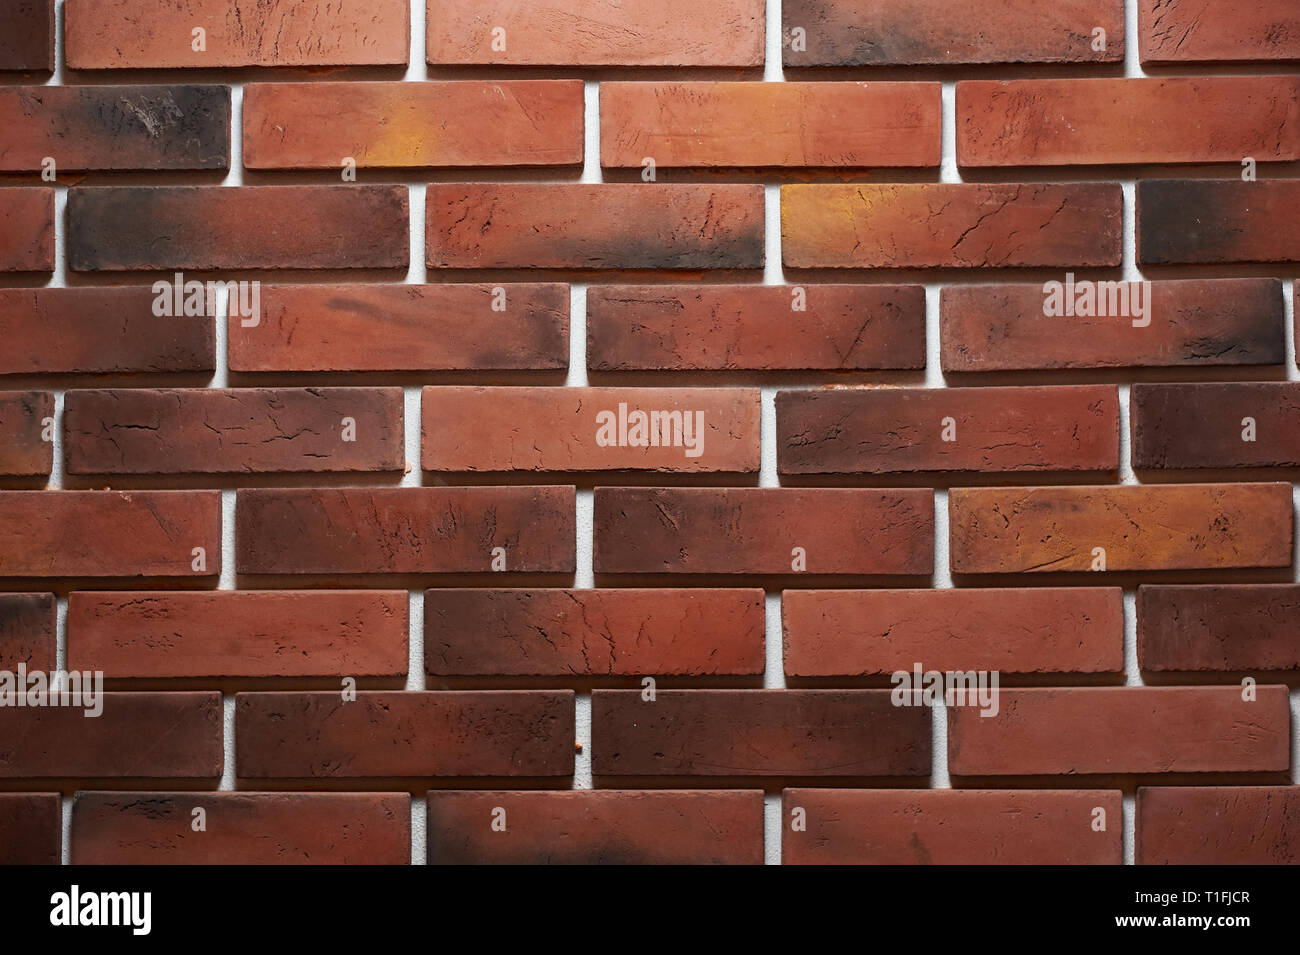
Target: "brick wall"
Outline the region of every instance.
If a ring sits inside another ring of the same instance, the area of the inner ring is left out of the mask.
[[[103,672],[105,694],[85,706],[0,706],[0,863],[761,863],[1211,863],[1300,861],[1292,691],[1300,676],[1295,528],[1300,425],[1293,283],[1300,277],[1300,15],[1292,0],[879,0],[377,0],[341,5],[315,0],[6,0],[0,14],[0,673]],[[985,693],[938,700],[900,692],[930,672],[970,674]]]

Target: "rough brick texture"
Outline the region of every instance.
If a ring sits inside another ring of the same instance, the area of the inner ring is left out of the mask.
[[[933,562],[933,495],[927,490],[880,491],[851,489],[681,488],[596,488],[594,572],[610,574],[737,575],[787,575],[805,572],[816,575],[929,575]],[[729,529],[724,536],[713,532],[718,526]]]
[[[761,791],[585,791],[561,792],[431,792],[428,797],[429,864],[598,865],[751,865],[763,862],[763,800]],[[493,819],[503,819],[504,829],[493,829]]]
[[[53,669],[56,661],[56,601],[53,593],[2,593],[0,597],[0,670],[15,672],[19,664],[25,664],[28,670],[48,671]]]
[[[955,671],[981,670],[1015,674],[1117,674],[1123,671],[1123,613],[1119,588],[891,590],[786,590],[782,596],[785,673],[791,678],[880,677],[911,671],[918,661],[926,670]]]
[[[1242,687],[1110,687],[1055,689],[1000,689],[998,712],[990,717],[974,706],[949,707],[948,764],[953,776],[1056,776],[1230,772],[1284,772],[1290,767],[1290,719],[1286,686],[1257,686],[1255,699],[1244,700]]]
[[[406,64],[409,50],[409,8],[404,0],[373,0],[363,5],[345,5],[323,0],[195,0],[162,9],[151,0],[71,0],[65,4],[65,36],[67,65],[76,69],[104,69],[391,65]],[[199,50],[192,31],[198,25],[206,31]]]
[[[71,829],[71,863],[82,865],[400,865],[410,861],[410,799],[406,794],[284,793],[82,792],[73,803]],[[196,832],[193,825],[201,817],[205,830]]]
[[[52,424],[54,418],[55,404],[54,395],[49,392],[20,392],[0,391],[0,477],[33,477],[50,475],[53,461]]]
[[[59,796],[55,793],[0,793],[0,865],[56,865],[60,863],[62,816]]]
[[[1055,791],[786,789],[783,794],[783,863],[800,865],[1116,865],[1122,861],[1121,793]],[[801,809],[804,828],[793,828],[793,814]],[[1106,827],[1098,831],[1093,823],[1100,817]]]
[[[1300,585],[1292,584],[1237,585],[1141,586],[1137,595],[1137,643],[1139,663],[1144,671],[1174,671],[1203,673],[1253,671],[1300,670],[1300,649],[1294,637],[1294,622],[1300,609]]]
[[[102,671],[111,678],[216,680],[220,678],[399,677],[407,670],[408,601],[405,591],[319,591],[182,593],[161,591],[106,593],[76,591],[69,595],[67,625],[68,666],[72,669]]]
[[[54,189],[46,187],[13,186],[0,188],[0,272],[51,272],[54,268],[55,225]]]
[[[0,38],[0,70],[10,71],[51,72],[55,65],[55,0],[12,0],[6,6],[6,30]]]
[[[764,671],[764,611],[762,591],[739,589],[615,589],[569,590],[435,589],[424,594],[424,656],[426,672],[432,677],[589,677],[638,675],[699,677],[758,675]]]
[[[1251,61],[1300,61],[1300,11],[1288,0],[1203,0],[1195,4],[1180,0],[1137,0],[1141,59],[1144,64],[1170,64]]]
[[[1033,388],[861,389],[821,389],[778,392],[776,397],[778,462],[781,475],[867,475],[892,477],[902,482],[936,472],[1115,472],[1119,463],[1119,395],[1113,386],[1057,386]]]
[[[1142,265],[1242,263],[1292,263],[1300,261],[1300,238],[1289,226],[1300,214],[1300,180],[1289,179],[1252,182],[1213,180],[1144,180],[1137,184],[1138,263]]]
[[[1300,467],[1300,382],[1237,383],[1168,385],[1138,384],[1131,389],[1131,417],[1134,468],[1163,469],[1280,467]],[[1194,432],[1187,424],[1192,421],[1197,423]]]
[[[1295,819],[1300,807],[1300,787],[1214,787],[1143,787],[1137,791],[1136,826],[1136,862],[1141,865],[1292,865],[1300,862],[1300,834]]]

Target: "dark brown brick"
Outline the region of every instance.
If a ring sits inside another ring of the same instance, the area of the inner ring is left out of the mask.
[[[1300,862],[1300,786],[1206,787],[1140,787],[1136,799],[1136,863],[1140,865],[1293,865]]]
[[[409,259],[407,188],[403,185],[346,185],[76,187],[68,191],[68,265],[75,271],[105,271],[177,269],[406,269]]]
[[[662,791],[580,790],[554,792],[456,791],[428,793],[428,862],[432,865],[510,864],[515,865],[755,865],[763,863],[763,796],[761,791]],[[505,830],[494,830],[493,820],[504,818]]]
[[[424,656],[426,673],[438,677],[501,677],[524,676],[571,677],[646,675],[700,677],[754,675],[764,672],[764,592],[754,589],[589,589],[585,590],[431,589],[424,594]]]
[[[867,5],[856,0],[784,0],[782,42],[785,67],[978,64],[991,63],[1109,63],[1124,60],[1124,0],[1055,0],[1049,4],[1031,0],[997,0],[956,4],[943,0],[875,0]],[[805,50],[792,48],[793,29],[805,30]],[[1094,49],[1094,28],[1105,29],[1105,49]]]
[[[30,671],[50,672],[56,667],[56,601],[53,593],[0,593],[0,670],[14,672],[21,662]]]
[[[1284,772],[1290,765],[1288,693],[1286,686],[1258,686],[1256,700],[1244,701],[1242,687],[1099,687],[1056,689],[1000,689],[998,713],[988,717],[974,707],[948,707],[949,769],[954,776],[1071,776],[1219,772]]]
[[[239,372],[305,371],[456,371],[561,370],[567,368],[569,355],[569,292],[567,284],[354,285],[262,285],[258,321],[232,314],[228,322],[230,368]]]
[[[908,790],[786,789],[783,794],[782,863],[789,865],[1120,865],[1123,860],[1122,792],[975,790]],[[805,828],[794,829],[792,812],[801,811]],[[1105,828],[1099,832],[1094,826],[1100,819]]]
[[[1238,382],[1194,384],[1135,384],[1130,391],[1133,468],[1141,469],[1241,468],[1260,467],[1300,468],[1300,382]],[[1188,422],[1196,422],[1195,428],[1189,428]]]
[[[343,703],[339,692],[271,693],[241,693],[236,696],[237,777],[242,781],[277,779],[312,786],[345,781],[360,785],[371,779],[424,779],[454,777],[571,777],[574,766],[574,695],[572,691],[358,692],[355,701]]]
[[[0,187],[0,272],[50,272],[54,270],[55,239],[55,214],[54,189],[50,187],[24,186]]]
[[[138,793],[78,792],[71,811],[70,862],[80,865],[410,865],[410,797],[404,793],[352,793],[142,792]],[[195,810],[202,810],[206,830],[194,832]]]
[[[760,269],[764,258],[763,186],[736,184],[684,184],[452,183],[429,185],[426,195],[427,263],[430,268],[495,269],[647,270]]]
[[[574,487],[427,487],[423,488],[241,489],[237,492],[236,525],[236,570],[242,574],[380,574],[485,573],[493,570],[494,550],[504,550],[505,571],[572,574],[576,561],[575,494]]]
[[[928,777],[930,773],[930,712],[923,707],[905,708],[892,705],[889,690],[658,690],[653,701],[643,699],[641,690],[597,690],[592,693],[592,769],[597,777]]]
[[[54,393],[41,391],[21,392],[0,390],[0,476],[39,477],[50,475],[53,462],[53,443],[42,438],[46,431],[46,420],[53,421],[55,410]]]
[[[789,268],[954,268],[1119,266],[1121,260],[1122,190],[1116,183],[911,183],[884,185],[800,184],[781,186],[782,263]]]
[[[59,793],[2,793],[0,797],[0,864],[7,866],[26,865],[60,865],[62,817]]]
[[[172,86],[12,86],[0,88],[0,171],[41,173],[46,156],[54,160],[56,173],[85,170],[200,170],[229,168],[230,150],[231,94],[228,86],[174,85]]]
[[[88,717],[89,710],[79,706],[0,708],[0,780],[74,780],[137,788],[141,782],[165,779],[215,786],[222,773],[223,757],[222,695],[215,692],[179,692],[157,693],[111,692],[101,694],[102,712],[98,717]]]
[[[1135,294],[1141,294],[1145,316],[1122,317],[1123,284],[1076,287],[1074,301],[1087,294],[1105,295],[1107,316],[1045,316],[1047,293],[1039,284],[948,286],[941,290],[940,309],[942,367],[944,372],[988,372],[1034,370],[1261,365],[1276,365],[1285,362],[1285,305],[1280,280],[1246,278],[1150,282],[1149,294],[1136,284],[1129,285],[1129,311],[1134,312]],[[1113,290],[1118,309],[1110,305]],[[1066,282],[1059,282],[1064,300]]]
[[[1137,183],[1136,223],[1139,265],[1300,262],[1300,235],[1291,227],[1300,215],[1300,179],[1262,179],[1254,183],[1231,180],[1142,180]]]
[[[1137,644],[1139,664],[1144,671],[1211,672],[1300,670],[1300,647],[1295,638],[1295,621],[1300,618],[1300,584],[1141,586],[1137,593]]]
[[[408,595],[403,591],[228,591],[198,592],[137,591],[116,593],[74,592],[69,595],[67,617],[67,657],[69,669],[103,671],[108,678],[180,679],[346,677],[398,677],[407,673]]]
[[[68,474],[244,474],[294,472],[392,472],[404,469],[403,396],[401,388],[344,388],[152,389],[74,390],[66,393],[64,413],[64,454]]]
[[[220,492],[211,491],[0,491],[0,578],[99,578],[164,577],[198,581],[217,578],[221,568],[221,531]]]
[[[883,490],[824,488],[597,488],[594,497],[595,548],[594,567],[597,574],[661,574],[788,575],[804,572],[813,575],[929,575],[933,568],[933,494],[928,490]],[[795,569],[801,548],[806,565],[803,571]]]
[[[981,388],[829,388],[776,392],[778,470],[781,475],[859,475],[894,476],[908,481],[933,473],[1116,472],[1119,466],[1119,395],[1116,386],[1072,386]]]
[[[1170,485],[953,489],[949,494],[951,557],[953,573],[1025,573],[1099,570],[1097,548],[1104,549],[1106,571],[1148,571],[1287,567],[1291,566],[1294,517],[1290,484]]]
[[[589,369],[596,371],[876,370],[919,369],[925,366],[925,294],[923,286],[812,284],[792,287],[747,285],[681,286],[595,286],[587,290],[587,349]]]
[[[1120,674],[1124,668],[1122,591],[1118,588],[963,589],[786,591],[782,594],[785,672],[788,677],[881,677],[912,670],[919,661],[925,670],[998,672],[1018,674]]]
[[[6,29],[0,36],[0,70],[12,71],[53,72],[55,65],[55,0],[10,0],[6,5]]]

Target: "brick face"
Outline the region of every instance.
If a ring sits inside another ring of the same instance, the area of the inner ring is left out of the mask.
[[[1291,302],[1300,256],[1300,16],[1292,0],[216,0],[0,0],[0,398],[0,863],[158,864],[1119,864],[1207,863],[1294,862],[1290,709],[1300,667],[1295,524],[1300,480],[1300,379]],[[103,714],[93,719],[25,692],[61,667],[104,677]],[[966,888],[980,914],[1026,896],[988,878]],[[938,706],[936,675],[986,693]]]

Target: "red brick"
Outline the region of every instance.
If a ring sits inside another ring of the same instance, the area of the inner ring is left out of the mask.
[[[221,531],[220,492],[210,491],[54,491],[0,491],[0,579],[71,577],[104,578],[162,577],[200,581],[216,579],[221,569]],[[204,569],[195,569],[200,556],[193,552],[202,547]]]
[[[156,296],[149,286],[111,287],[0,289],[0,339],[6,346],[0,353],[0,375],[118,374],[197,373],[215,369],[215,334],[211,316],[154,316],[152,306]]]
[[[163,779],[215,786],[223,771],[223,735],[221,694],[214,692],[179,692],[157,693],[111,692],[101,695],[102,713],[90,719],[82,706],[0,708],[0,780],[84,781],[135,788],[150,781]]]
[[[55,65],[55,0],[11,0],[6,5],[6,30],[0,36],[0,71],[18,71],[53,72]]]
[[[423,779],[454,777],[571,777],[574,764],[574,692],[546,691],[417,692],[358,692],[355,701],[343,703],[338,692],[242,693],[236,696],[237,777],[242,781],[279,779],[316,787],[335,782],[363,783],[374,778]]]
[[[1279,280],[1247,278],[1151,282],[1145,295],[1146,317],[1116,317],[1109,303],[1110,287],[1090,286],[1094,294],[1106,294],[1108,317],[1048,316],[1043,313],[1047,294],[1041,284],[947,286],[941,290],[940,309],[942,367],[944,372],[986,372],[1034,370],[1251,365],[1276,365],[1285,362],[1285,329],[1283,289]],[[1116,285],[1117,302],[1122,306],[1122,288]]]
[[[782,262],[788,268],[968,268],[1059,266],[1119,266],[1121,259],[1122,191],[1117,183],[1050,184],[915,183],[882,185],[795,184],[781,187]]]
[[[583,85],[579,80],[525,80],[498,82],[345,82],[251,83],[243,89],[243,149],[245,166],[252,169],[340,169],[344,157],[351,157],[359,168],[433,167],[533,167],[582,166],[583,158]]]
[[[1137,646],[1139,663],[1144,671],[1209,672],[1300,670],[1300,649],[1295,638],[1295,621],[1300,618],[1300,584],[1251,585],[1141,586],[1137,594]]]
[[[2,593],[0,597],[0,670],[15,672],[19,664],[23,663],[29,671],[51,672],[56,666],[56,601],[53,593]]]
[[[1282,484],[1175,485],[954,489],[949,495],[952,572],[961,573],[1091,572],[1097,557],[1094,548],[1105,548],[1106,571],[1147,571],[1290,567],[1292,561],[1293,511],[1290,486]]]
[[[409,257],[407,186],[401,185],[285,185],[281,186],[143,186],[77,187],[68,191],[68,266],[77,271],[184,269],[292,269],[407,268]]]
[[[53,443],[43,439],[46,419],[53,420],[55,413],[54,393],[39,391],[22,392],[14,391],[0,391],[0,476],[38,477],[50,475],[53,462]]]
[[[42,172],[46,156],[55,160],[55,173],[83,170],[186,170],[229,169],[230,152],[231,88],[212,85],[142,86],[11,86],[0,88],[0,171]]]
[[[967,167],[1031,166],[1069,166],[1146,163],[1239,163],[1246,155],[1262,162],[1300,159],[1300,78],[1280,76],[1213,76],[1203,77],[1060,79],[958,82],[956,95],[958,164]]]
[[[949,769],[954,776],[1072,776],[1217,772],[1282,772],[1289,768],[1289,712],[1286,686],[1258,686],[1256,700],[1244,701],[1241,687],[1106,687],[1000,690],[998,714],[988,717],[974,707],[949,707]]]
[[[255,66],[378,66],[407,64],[410,39],[409,10],[405,0],[371,0],[360,6],[320,0],[191,0],[162,9],[154,0],[69,0],[65,4],[65,54],[68,67],[75,69],[205,68]],[[193,51],[191,30],[198,25],[206,29],[206,50]]]
[[[594,495],[595,573],[654,574],[793,575],[796,548],[802,548],[810,575],[929,575],[933,568],[933,494],[928,490],[887,490],[824,488],[597,488]]]
[[[250,319],[233,314],[228,320],[230,369],[239,372],[301,371],[435,371],[564,370],[569,364],[569,289],[563,284],[392,285],[262,285],[260,295],[260,315],[255,325],[244,326]],[[503,311],[493,309],[494,302],[501,302]]]
[[[626,777],[926,777],[930,775],[930,713],[923,708],[894,707],[888,690],[658,690],[654,701],[643,700],[641,690],[597,690],[592,693],[592,766],[595,776]]]
[[[1136,795],[1136,863],[1140,865],[1275,865],[1300,863],[1300,788],[1296,786],[1139,787]]]
[[[621,82],[600,84],[601,164],[607,168],[640,169],[647,157],[659,168],[797,168],[938,167],[941,153],[941,88],[939,83],[723,82]]]
[[[1131,390],[1131,417],[1133,468],[1142,469],[1235,468],[1262,467],[1300,467],[1300,382],[1238,382],[1194,384],[1135,384]],[[1248,428],[1252,428],[1253,440],[1245,440]],[[1189,420],[1197,422],[1194,432],[1188,428]]]
[[[410,835],[410,797],[404,793],[350,793],[144,792],[140,793],[78,792],[71,811],[70,862],[81,865],[410,865]],[[206,831],[194,832],[195,811],[202,809]]]
[[[761,791],[667,791],[577,790],[553,792],[459,791],[430,792],[428,796],[428,860],[431,865],[503,864],[520,865],[757,865],[763,862],[763,795]],[[495,831],[492,822],[504,811],[505,830]]]
[[[977,790],[908,790],[786,789],[783,794],[782,863],[790,865],[1116,865],[1123,862],[1121,792]],[[794,810],[803,810],[806,828],[794,830],[791,823]],[[1105,830],[1094,831],[1094,821],[1104,818]],[[1104,817],[1093,815],[1103,809]]]
[[[710,286],[593,286],[586,291],[588,367],[594,371],[884,370],[921,369],[925,364],[925,294],[922,285],[846,285],[814,284],[803,286],[714,285]]]
[[[776,392],[778,470],[781,475],[860,475],[893,476],[909,479],[933,473],[1116,472],[1119,466],[1119,394],[1115,385],[982,388],[828,388]]]
[[[51,272],[54,268],[55,227],[54,188],[35,186],[0,187],[0,272]]]
[[[1300,12],[1290,0],[1200,0],[1195,5],[1181,0],[1138,0],[1139,36],[1142,63],[1147,64],[1171,64],[1196,62],[1271,61],[1300,60]]]
[[[505,569],[510,572],[573,573],[576,562],[575,495],[574,487],[425,487],[421,488],[241,489],[236,494],[236,565],[240,574],[409,574],[490,572],[495,549],[505,549]]]
[[[1124,0],[1001,0],[956,4],[946,0],[876,0],[868,5],[855,0],[785,0],[783,7],[783,54],[785,67],[911,65],[947,65],[967,63],[1078,63],[1121,62],[1124,56]],[[1100,27],[1106,31],[1105,50],[1093,50],[1093,29]],[[806,50],[792,49],[792,29],[805,30]]]
[[[545,4],[523,4],[510,0],[427,0],[427,59],[433,65],[578,66],[659,66],[760,67],[764,61],[764,0],[716,0],[706,6],[692,0],[559,0]],[[504,49],[494,49],[494,39],[504,39]],[[505,34],[492,34],[498,28]]]
[[[399,677],[407,672],[408,597],[405,591],[218,591],[195,593],[156,591],[111,593],[74,592],[68,596],[67,655],[69,669],[100,670],[109,678],[179,679],[341,677]]]
[[[1300,262],[1300,235],[1291,227],[1300,215],[1300,180],[1286,179],[1249,182],[1222,180],[1144,180],[1138,182],[1136,212],[1139,265]]]
[[[661,269],[760,269],[764,258],[764,187],[740,184],[686,184],[452,183],[430,185],[426,193],[427,263],[430,268],[624,270]]]
[[[1119,588],[1029,588],[1023,589],[853,590],[827,591],[787,590],[782,595],[785,674],[795,678],[881,677],[912,670],[919,661],[925,670],[1000,672],[1006,674],[1118,674],[1124,671],[1122,602]]]
[[[60,798],[58,793],[2,793],[0,797],[0,863],[7,866],[20,865],[60,865],[62,818]]]
[[[581,590],[433,589],[424,593],[424,658],[426,674],[436,677],[507,677],[674,676],[703,677],[763,674],[765,619],[763,591],[752,589],[590,589]]]
[[[404,469],[403,396],[401,388],[346,388],[150,389],[76,390],[66,393],[64,413],[64,454],[68,474],[242,474],[295,472],[392,472]]]
[[[425,471],[554,474],[622,472],[756,474],[759,468],[760,394],[758,388],[637,388],[437,386],[424,388],[422,404],[422,460]]]

